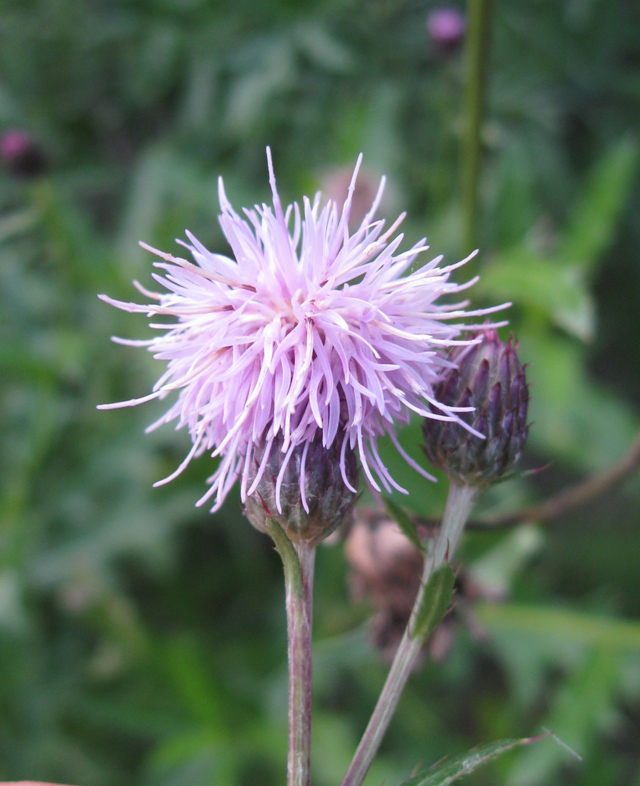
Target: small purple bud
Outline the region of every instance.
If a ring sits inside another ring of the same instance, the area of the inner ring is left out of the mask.
[[[450,407],[474,407],[474,413],[461,413],[461,418],[474,429],[486,437],[481,439],[471,434],[460,424],[443,422],[428,418],[424,420],[425,453],[430,462],[458,482],[480,486],[489,484],[499,479],[519,458],[528,437],[527,416],[529,396],[525,373],[511,339],[506,344],[499,339],[495,330],[491,329],[481,334],[481,341],[471,346],[456,346],[447,356],[447,360],[457,364],[458,368],[444,371],[434,390],[437,400]]]
[[[456,53],[461,47],[466,31],[466,19],[463,13],[455,7],[443,7],[432,10],[428,15],[426,23],[427,33],[433,44],[437,55],[444,58]]]
[[[30,179],[38,177],[45,173],[48,168],[48,159],[40,145],[24,130],[12,130],[4,133],[0,138],[0,161],[5,168],[15,176],[24,179]]]
[[[302,542],[313,547],[327,537],[351,515],[357,496],[359,472],[355,453],[347,446],[344,456],[345,473],[352,489],[345,485],[341,468],[341,453],[342,439],[336,439],[329,448],[322,446],[321,434],[308,443],[296,446],[282,470],[286,454],[281,451],[282,438],[274,442],[255,492],[246,497],[245,512],[250,522],[260,531],[266,531],[266,519],[275,519],[293,543]],[[250,486],[260,470],[264,455],[263,449],[257,448],[253,454],[248,480]]]

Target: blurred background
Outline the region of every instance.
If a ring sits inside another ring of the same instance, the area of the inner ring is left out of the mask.
[[[96,412],[97,404],[146,394],[161,369],[144,351],[111,345],[110,336],[147,337],[146,323],[97,301],[97,293],[136,300],[132,278],[151,286],[151,256],[138,248],[139,239],[170,252],[187,227],[212,250],[227,251],[217,221],[217,176],[237,209],[269,198],[264,147],[272,146],[281,197],[288,202],[319,189],[339,199],[359,151],[365,152],[360,194],[365,205],[383,172],[390,179],[383,214],[408,210],[407,241],[428,235],[433,252],[452,262],[466,255],[460,160],[466,7],[405,0],[0,0],[0,661],[0,780],[48,780],[90,786],[238,786],[282,784],[286,760],[286,652],[281,565],[271,545],[244,520],[236,492],[217,516],[194,508],[212,464],[203,457],[168,487],[153,490],[152,483],[174,470],[188,450],[188,437],[167,427],[146,437],[143,429],[162,413],[162,403],[116,412]],[[493,7],[477,234],[482,278],[471,294],[478,306],[511,300],[509,318],[532,384],[531,435],[524,465],[545,471],[496,486],[481,501],[485,513],[517,510],[607,467],[625,454],[640,427],[640,201],[637,134],[640,121],[640,6],[633,0],[495,0]],[[534,521],[509,530],[467,533],[461,557],[478,590],[467,598],[448,642],[413,676],[367,784],[398,784],[419,763],[426,765],[492,739],[552,731],[584,760],[549,741],[511,754],[468,780],[478,786],[640,786],[640,484],[636,473],[623,486],[547,525]],[[314,786],[339,784],[384,680],[386,663],[372,642],[367,598],[352,599],[344,548],[340,545],[319,549],[315,617]],[[427,484],[390,452],[388,465],[412,495],[396,500],[424,516],[441,512],[447,483]],[[403,431],[403,445],[420,458],[418,423]]]

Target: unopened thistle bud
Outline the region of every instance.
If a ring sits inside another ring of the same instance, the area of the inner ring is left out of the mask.
[[[484,435],[484,439],[469,433],[459,424],[426,418],[423,425],[426,456],[433,465],[441,469],[454,481],[472,486],[485,486],[501,478],[518,459],[522,452],[528,436],[527,415],[529,396],[524,368],[520,364],[512,338],[506,344],[500,340],[495,330],[486,330],[480,342],[471,346],[453,348],[447,357],[455,366],[444,372],[435,389],[435,395],[439,401],[450,407],[473,407],[474,411],[461,414],[461,418],[477,432]]]
[[[359,471],[355,454],[348,446],[342,451],[342,440],[335,440],[329,448],[322,446],[321,434],[309,442],[297,445],[288,457],[274,441],[263,469],[264,452],[260,448],[254,451],[248,482],[252,484],[260,471],[263,471],[255,491],[246,497],[245,512],[250,521],[259,531],[268,531],[267,520],[274,519],[294,543],[301,542],[313,547],[327,537],[350,516],[357,497]]]
[[[43,149],[30,134],[22,130],[9,130],[0,137],[0,161],[7,170],[17,177],[24,179],[32,179],[45,174],[48,168],[48,159]]]
[[[426,25],[428,35],[433,45],[434,51],[438,57],[443,59],[457,53],[462,47],[466,30],[466,19],[462,11],[454,7],[442,7],[431,10],[428,15]]]

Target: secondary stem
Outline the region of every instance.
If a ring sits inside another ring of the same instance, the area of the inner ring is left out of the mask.
[[[465,57],[464,122],[462,157],[462,196],[464,223],[463,236],[464,247],[462,253],[467,254],[477,248],[477,231],[479,210],[478,201],[478,191],[481,157],[481,129],[488,61],[491,0],[468,0],[468,30],[466,40]]]
[[[425,560],[421,583],[411,615],[382,691],[370,720],[341,786],[361,786],[382,740],[399,701],[403,689],[424,643],[423,638],[414,631],[416,616],[421,604],[426,585],[433,571],[446,559],[450,559],[458,543],[465,523],[471,511],[478,491],[468,486],[461,486],[451,483],[446,506],[439,534],[433,547]]]

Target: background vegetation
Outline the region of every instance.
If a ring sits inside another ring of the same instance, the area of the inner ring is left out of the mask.
[[[39,779],[95,786],[266,785],[282,783],[286,756],[286,670],[282,570],[270,544],[244,521],[237,496],[217,516],[193,509],[211,465],[204,457],[167,488],[152,490],[152,483],[172,471],[187,451],[187,436],[168,429],[143,436],[162,405],[114,413],[95,412],[96,404],[144,394],[160,372],[143,352],[110,345],[110,335],[145,336],[146,325],[97,301],[97,292],[133,299],[132,278],[150,285],[150,257],[136,246],[140,239],[169,251],[187,227],[211,249],[225,250],[216,218],[216,178],[221,173],[236,208],[269,198],[264,146],[272,145],[281,195],[289,201],[312,191],[364,152],[369,176],[389,175],[388,215],[407,209],[409,240],[428,234],[434,251],[452,261],[463,256],[459,178],[462,66],[459,52],[443,53],[424,31],[430,0],[235,0],[3,0],[0,4],[0,129],[26,128],[50,160],[47,174],[30,179],[0,172],[0,484],[0,779]],[[612,463],[626,451],[640,425],[640,199],[637,131],[640,119],[640,6],[632,0],[495,0],[481,190],[481,280],[473,302],[514,301],[509,315],[533,384],[529,467],[551,466],[538,475],[501,485],[483,499],[486,510],[516,509]],[[516,753],[472,777],[474,784],[612,786],[640,785],[640,548],[637,475],[619,490],[545,528],[532,523],[505,533],[468,533],[463,558],[473,574],[511,597],[502,604],[476,606],[481,639],[462,629],[444,664],[427,663],[412,680],[368,784],[398,783],[415,767],[499,737],[534,734],[546,726],[585,758],[582,763],[550,741]],[[338,784],[384,679],[385,665],[367,640],[368,609],[349,598],[342,547],[321,549],[317,587],[314,757],[316,786]],[[425,486],[411,470],[392,465],[413,493],[404,503],[427,515],[440,511],[446,484]],[[418,424],[404,431],[404,443],[419,457]]]

